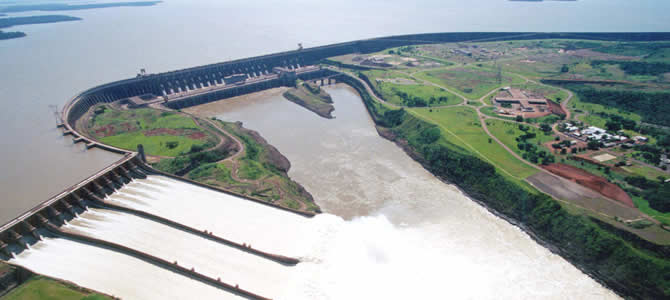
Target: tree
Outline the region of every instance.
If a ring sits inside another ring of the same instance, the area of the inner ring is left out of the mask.
[[[563,155],[567,154],[567,150],[564,148],[562,149],[561,150],[561,154],[563,154]]]
[[[430,144],[436,141],[440,136],[440,132],[439,128],[435,127],[429,127],[431,128],[427,128],[422,131],[421,131],[419,140],[424,144]]]
[[[650,207],[661,212],[670,212],[670,184],[663,184],[660,188],[655,191],[648,193],[645,198],[648,200]]]
[[[588,142],[587,147],[590,150],[598,150],[600,147],[601,143],[598,141],[593,140]]]
[[[607,120],[605,127],[606,125],[607,130],[613,131],[617,131],[621,130],[622,126],[622,124],[618,122],[610,120],[608,122]]]
[[[561,68],[561,72],[564,73],[570,72],[569,71],[569,67],[565,64],[563,64]]]
[[[572,148],[571,151],[572,154],[576,154],[577,152],[577,148]]]
[[[547,125],[549,124],[542,123],[540,126],[540,129],[546,133],[546,132],[550,132],[552,130],[551,126]]]
[[[516,121],[519,122],[523,122],[524,120],[523,116],[519,115],[516,116]]]

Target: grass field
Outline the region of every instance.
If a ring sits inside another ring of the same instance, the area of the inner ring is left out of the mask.
[[[466,67],[460,67],[458,68],[452,68],[421,72],[416,74],[417,77],[434,83],[440,85],[453,88],[469,99],[478,99],[497,87],[508,85],[515,83],[522,83],[521,79],[515,76],[510,76],[506,74],[502,74],[502,82],[498,84],[497,77],[497,71],[482,68]]]
[[[637,164],[633,164],[632,166],[621,167],[627,171],[637,175],[642,176],[650,180],[657,180],[659,176],[667,178],[670,178],[670,174],[661,171],[642,165]]]
[[[576,114],[580,114],[574,110],[580,110],[583,112],[587,111],[593,113],[603,112],[609,114],[614,114],[629,119],[639,122],[641,120],[641,116],[637,114],[610,107],[607,107],[603,105],[581,101],[577,95],[575,95],[568,105],[569,109],[571,109]]]
[[[396,84],[385,82],[378,82],[377,86],[384,99],[391,103],[398,105],[406,105],[406,103],[400,95],[404,93],[413,98],[417,97],[423,99],[430,106],[442,106],[458,104],[462,102],[461,98],[443,89],[433,86]],[[439,99],[445,99],[441,97],[446,97],[446,101]]]
[[[30,279],[25,283],[13,290],[2,298],[2,300],[84,300],[97,300],[112,299],[108,297],[96,294],[92,294],[78,290],[53,280],[39,276],[37,276]]]
[[[450,142],[471,151],[494,165],[508,175],[517,179],[522,179],[535,174],[537,170],[527,165],[513,156],[497,143],[491,140],[488,135],[484,132],[478,119],[476,111],[471,107],[460,107],[444,108],[430,112],[430,110],[424,108],[411,110],[412,113],[427,121],[438,125],[443,131],[444,137]]]
[[[670,213],[664,213],[657,211],[650,207],[648,201],[647,201],[641,197],[632,196],[635,206],[642,212],[666,224],[670,224]]]
[[[486,120],[489,131],[495,136],[504,144],[518,154],[522,155],[524,151],[518,150],[516,138],[526,133],[519,129],[519,124],[517,123],[490,119]],[[536,133],[536,138],[528,139],[527,142],[532,144],[539,145],[554,139],[553,134],[547,135],[537,128],[527,125],[523,125],[529,128],[528,133]]]
[[[214,136],[202,129],[189,117],[170,112],[165,112],[147,108],[131,110],[117,110],[110,107],[105,107],[104,111],[97,113],[89,125],[89,132],[101,142],[120,148],[131,150],[136,150],[138,144],[142,144],[147,154],[152,155],[173,157],[190,150],[193,145],[204,146],[213,145],[218,142]]]

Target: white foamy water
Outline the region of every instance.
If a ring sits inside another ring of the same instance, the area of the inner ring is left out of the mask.
[[[493,215],[452,186],[438,180],[391,143],[378,137],[357,96],[350,89],[328,89],[336,103],[337,120],[322,119],[282,98],[271,98],[240,107],[221,118],[234,117],[245,122],[245,126],[258,130],[292,161],[291,176],[303,184],[315,197],[326,213],[308,218],[161,176],[133,181],[106,199],[111,202],[146,211],[237,242],[250,244],[257,249],[300,258],[303,262],[294,267],[285,267],[131,215],[93,209],[69,224],[66,229],[127,245],[169,260],[177,260],[208,275],[229,279],[241,287],[274,299],[580,299],[614,299],[618,297],[560,257],[539,245],[518,228]],[[137,277],[166,277],[170,280],[154,280],[152,288],[180,289],[187,285],[199,286],[188,293],[193,298],[224,298],[233,295],[211,297],[209,287],[128,257],[94,247],[56,239],[50,239],[19,256],[16,262],[41,272],[130,299],[163,299],[165,294],[136,295],[146,282],[129,280],[104,280],[107,268],[133,269]],[[179,298],[185,291],[179,290],[168,298]]]
[[[50,276],[70,281],[83,286],[117,296],[123,299],[194,299],[195,294],[202,299],[243,299],[214,287],[169,271],[129,256],[112,251],[60,238],[44,238],[44,240],[33,246],[31,250],[25,251],[10,261],[38,272]]]
[[[112,242],[145,252],[172,262],[176,261],[180,265],[187,268],[193,268],[198,272],[212,278],[219,278],[224,282],[234,285],[238,284],[241,288],[250,290],[261,295],[276,295],[284,293],[282,283],[290,279],[290,268],[273,261],[188,233],[173,228],[165,225],[128,214],[105,210],[98,210],[92,209],[71,222],[63,229]]]

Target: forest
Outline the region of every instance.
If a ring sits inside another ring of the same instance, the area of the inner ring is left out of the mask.
[[[648,92],[624,90],[604,89],[598,89],[581,84],[568,83],[563,86],[569,89],[578,95],[581,101],[598,104],[610,107],[618,108],[622,110],[639,114],[644,122],[666,126],[670,126],[670,97],[670,93],[664,92]]]
[[[605,64],[618,65],[626,73],[632,75],[646,75],[657,76],[666,73],[670,73],[670,64],[666,63],[658,62],[651,62],[629,61],[615,61],[599,60],[595,60],[591,62],[592,67],[597,67]]]

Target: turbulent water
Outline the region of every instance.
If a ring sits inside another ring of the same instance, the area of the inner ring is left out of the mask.
[[[70,137],[63,138],[48,105],[60,107],[78,92],[106,82],[133,77],[142,67],[153,73],[296,49],[299,42],[308,47],[380,36],[426,32],[463,31],[664,31],[670,28],[670,19],[663,13],[670,10],[670,1],[646,0],[587,0],[572,2],[547,1],[542,3],[514,2],[503,0],[425,0],[416,2],[372,0],[311,1],[301,0],[272,1],[262,0],[232,1],[210,0],[166,0],[153,7],[126,7],[58,12],[84,19],[82,21],[10,27],[4,31],[24,31],[29,35],[24,38],[0,41],[0,103],[4,106],[0,113],[0,138],[8,146],[0,148],[0,164],[6,172],[0,172],[0,188],[4,196],[0,203],[0,223],[4,223],[119,158],[103,151],[86,150],[83,144],[73,145]],[[9,16],[52,14],[54,12],[26,12]],[[0,1],[1,5],[17,1]]]
[[[505,298],[522,299],[610,299],[616,296],[564,260],[536,243],[526,234],[472,201],[453,186],[439,181],[394,145],[378,136],[358,96],[350,88],[328,88],[335,102],[337,117],[331,120],[324,119],[271,93],[240,106],[234,100],[196,108],[213,112],[226,110],[219,118],[244,120],[247,127],[258,130],[293,162],[291,176],[311,191],[326,213],[308,218],[156,175],[132,182],[107,198],[110,202],[153,213],[258,249],[300,258],[303,262],[291,268],[133,215],[103,210],[90,210],[68,224],[64,229],[125,245],[195,269],[199,272],[274,299],[424,299],[443,295],[450,298],[493,299]],[[95,247],[59,239],[48,239],[19,255],[15,262],[44,273],[129,299],[158,299],[163,295],[146,292],[143,280],[104,280],[106,271],[121,265],[116,274],[132,269],[133,277],[158,276],[166,281],[156,281],[151,287],[175,289],[174,298],[185,298],[182,287],[197,286],[188,295],[208,295],[218,291],[217,298],[233,296],[128,257]]]
[[[297,257],[304,261],[295,267],[288,267],[134,216],[106,210],[90,210],[74,220],[63,229],[131,246],[274,299],[421,299],[425,298],[518,299],[609,299],[617,296],[532,240],[526,234],[477,205],[452,186],[439,181],[392,144],[378,136],[358,97],[350,89],[328,89],[334,97],[337,119],[325,120],[275,95],[239,103],[215,104],[204,110],[258,131],[292,161],[290,175],[313,194],[326,213],[310,219],[161,177],[137,180],[107,198],[112,202],[141,209],[262,250]],[[6,221],[115,160],[117,156],[99,151],[87,151],[60,135],[47,104],[61,105],[73,94],[94,85],[133,76],[141,67],[157,72],[292,49],[299,43],[311,46],[377,36],[423,32],[458,31],[666,31],[670,22],[662,13],[670,7],[665,1],[591,0],[587,1],[528,3],[499,0],[453,1],[350,1],[322,2],[295,0],[273,3],[265,1],[167,1],[154,7],[110,9],[66,12],[85,20],[78,22],[13,27],[28,33],[28,37],[0,42],[1,93],[5,109],[0,111],[1,138],[13,144],[2,149],[0,187],[4,194],[0,221]],[[235,299],[234,295],[129,256],[63,238],[45,238],[11,261],[37,271],[127,299]]]

